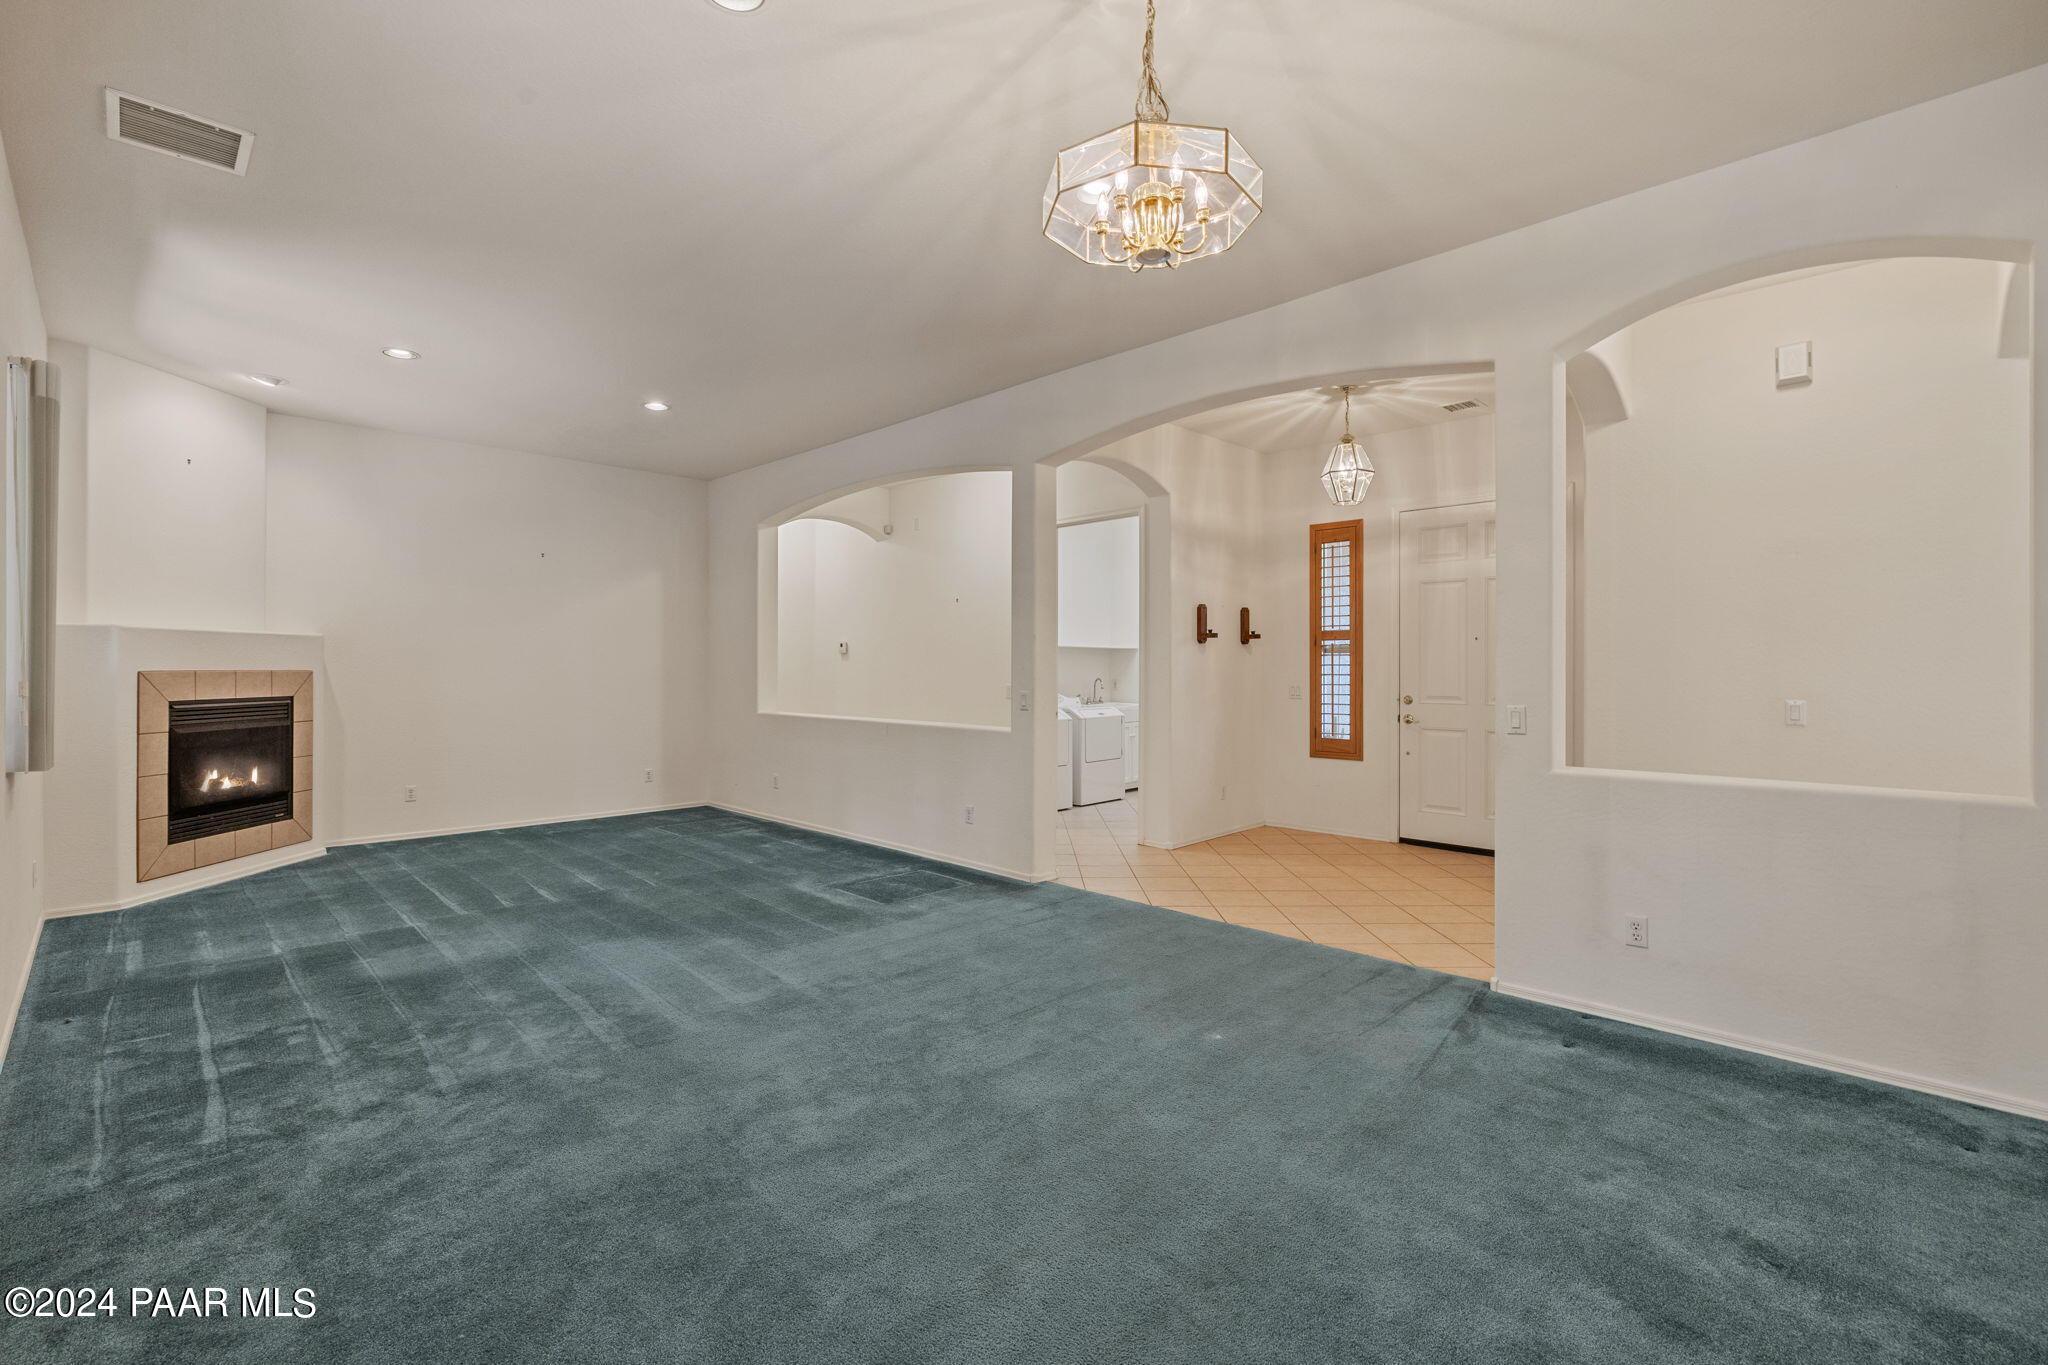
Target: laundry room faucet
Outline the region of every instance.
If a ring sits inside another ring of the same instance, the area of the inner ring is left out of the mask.
[[[1100,677],[1095,677],[1089,701],[1094,704],[1099,704],[1103,702],[1104,680]]]

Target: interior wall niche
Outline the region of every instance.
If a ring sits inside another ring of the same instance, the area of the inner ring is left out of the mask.
[[[1711,292],[1646,317],[1599,343],[1603,371],[1620,385],[1591,409],[1615,414],[1596,425],[1576,393],[1568,444],[1572,677],[1566,759],[1590,767],[2022,797],[2031,795],[2029,346],[2014,346],[2008,304],[2011,263],[1957,258],[1890,258],[1790,272]]]
[[[775,713],[996,727],[1009,726],[1011,620],[1011,474],[1005,470],[939,474],[868,488],[807,509],[764,532],[764,570],[772,576],[772,591],[763,591],[760,709]]]

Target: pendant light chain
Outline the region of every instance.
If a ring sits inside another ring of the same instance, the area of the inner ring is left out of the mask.
[[[1354,385],[1349,385],[1342,385],[1344,418],[1344,430],[1343,441],[1348,444],[1352,442],[1351,417],[1350,401]]]
[[[1146,0],[1146,26],[1141,55],[1142,73],[1135,111],[1139,122],[1163,124],[1171,121],[1169,108],[1154,66],[1154,30],[1156,22],[1156,0]]]

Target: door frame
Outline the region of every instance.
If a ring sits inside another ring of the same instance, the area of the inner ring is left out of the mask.
[[[1140,726],[1138,818],[1141,842],[1164,848],[1165,813],[1163,801],[1155,804],[1144,800],[1148,793],[1160,790],[1154,780],[1155,765],[1165,765],[1157,737],[1155,711],[1165,713],[1165,704],[1154,707],[1154,697],[1165,697],[1164,679],[1156,679],[1156,671],[1170,668],[1170,654],[1155,637],[1154,602],[1155,575],[1153,565],[1155,550],[1164,552],[1162,517],[1155,519],[1156,496],[1137,483],[1121,465],[1098,462],[1136,484],[1145,500],[1135,507],[1067,517],[1059,516],[1055,492],[1053,552],[1047,575],[1053,609],[1053,639],[1054,676],[1057,680],[1059,577],[1058,533],[1066,527],[1136,517],[1139,530],[1138,614],[1138,647]],[[1049,696],[1053,707],[1057,709],[1057,685]],[[1168,656],[1155,666],[1155,656]],[[1151,732],[1155,738],[1148,743],[1146,733]]]
[[[1395,605],[1394,690],[1387,700],[1396,719],[1393,729],[1395,766],[1393,776],[1396,837],[1400,842],[1491,854],[1495,847],[1449,843],[1411,835],[1405,827],[1407,758],[1400,715],[1405,712],[1401,689],[1407,658],[1409,617],[1406,590],[1408,514],[1449,511],[1465,508],[1497,508],[1497,497],[1446,503],[1398,507],[1394,509],[1394,591]],[[1494,622],[1487,641],[1488,679],[1497,679],[1498,653],[1498,625]],[[1499,755],[1496,743],[1489,759],[1489,797],[1497,809]],[[1479,703],[1497,732],[1497,698],[1485,698]]]

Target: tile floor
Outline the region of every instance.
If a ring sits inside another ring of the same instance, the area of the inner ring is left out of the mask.
[[[1139,845],[1135,799],[1074,808],[1063,812],[1057,841],[1058,881],[1092,891],[1482,980],[1492,977],[1494,958],[1493,860],[1489,857],[1268,826],[1169,851]]]

